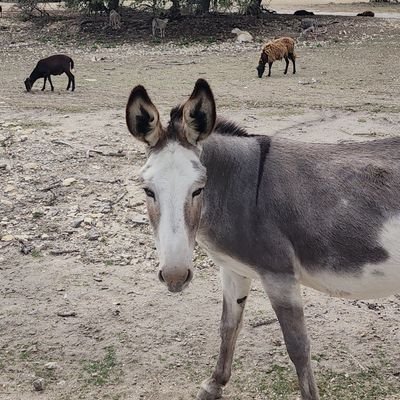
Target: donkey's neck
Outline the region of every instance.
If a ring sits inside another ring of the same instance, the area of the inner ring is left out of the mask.
[[[237,232],[241,232],[241,235],[253,235],[246,230],[257,217],[259,212],[263,212],[258,206],[259,189],[264,170],[265,161],[268,156],[270,138],[266,136],[248,136],[241,135],[237,136],[217,134],[204,142],[201,160],[207,171],[207,183],[204,193],[202,214],[198,236],[199,241],[220,248],[221,246],[230,248],[237,246]]]

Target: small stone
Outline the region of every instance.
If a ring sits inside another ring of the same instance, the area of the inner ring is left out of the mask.
[[[83,223],[84,219],[83,217],[78,217],[80,218],[75,219],[72,224],[73,229],[74,228],[77,228]]]
[[[97,230],[93,229],[91,229],[86,235],[87,239],[91,241],[95,241],[99,239],[100,238],[100,234]]]
[[[39,378],[33,381],[33,386],[35,391],[43,391],[45,386],[44,380],[43,378]]]
[[[13,240],[16,238],[12,235],[9,234],[5,235],[1,237],[1,241],[8,242]]]
[[[73,183],[77,182],[77,179],[73,178],[67,178],[62,181],[62,185],[67,187],[72,185]]]
[[[14,204],[10,201],[5,199],[1,199],[0,201],[0,205],[1,204],[5,206],[12,207],[13,205]]]
[[[26,351],[30,353],[36,353],[38,350],[36,345],[31,345],[33,346],[28,347]]]
[[[45,364],[44,367],[49,370],[53,370],[57,368],[57,363],[55,362],[49,362]]]
[[[85,217],[83,220],[84,223],[90,225],[93,223],[93,218],[89,217]]]
[[[38,169],[38,165],[35,163],[27,163],[24,165],[24,169],[30,169],[34,170]]]
[[[4,193],[8,193],[12,192],[16,190],[16,187],[12,185],[7,185],[4,189]]]
[[[44,240],[49,238],[49,235],[48,235],[44,233],[44,234],[41,235],[41,239],[43,239]]]
[[[147,225],[149,223],[146,217],[143,215],[135,213],[133,213],[130,218],[130,220],[132,223],[139,224],[145,224]]]

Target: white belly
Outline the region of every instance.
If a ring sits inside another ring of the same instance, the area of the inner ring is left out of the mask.
[[[310,272],[298,263],[296,267],[297,275],[300,283],[307,286],[335,297],[339,297],[353,299],[365,299],[386,297],[393,294],[400,293],[400,218],[396,217],[387,222],[382,231],[380,240],[380,244],[385,248],[389,255],[389,257],[385,262],[377,264],[368,264],[364,266],[355,274],[340,274],[329,271],[318,271],[317,267],[315,271]],[[199,243],[207,252],[212,260],[219,266],[229,268],[238,274],[250,278],[256,278],[260,276],[252,267],[216,250],[211,243],[208,243],[204,238],[198,237],[197,239]]]
[[[358,274],[340,274],[326,271],[320,272],[316,271],[311,273],[301,266],[298,267],[299,279],[302,284],[336,297],[340,297],[356,299],[362,299],[386,297],[393,294],[400,293],[400,218],[396,217],[387,222],[384,227],[381,234],[380,243],[389,254],[389,258],[385,262],[377,264],[366,264]]]
[[[300,267],[299,281],[304,285],[328,294],[332,296],[353,299],[366,299],[386,297],[393,294],[400,293],[400,270],[398,262],[392,263],[390,262],[377,265],[368,265],[359,276],[350,274],[342,275],[326,272],[317,272],[312,274]]]

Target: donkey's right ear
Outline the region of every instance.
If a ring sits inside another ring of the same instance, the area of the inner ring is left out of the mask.
[[[214,97],[209,84],[203,79],[198,79],[196,83],[193,91],[190,97],[183,106],[183,119],[186,139],[191,144],[196,145],[210,135],[214,127],[216,120],[216,107]]]
[[[142,141],[151,147],[155,146],[159,140],[162,134],[162,127],[157,109],[151,101],[146,90],[142,85],[137,85],[131,92],[126,108],[126,122],[129,130],[137,139]]]

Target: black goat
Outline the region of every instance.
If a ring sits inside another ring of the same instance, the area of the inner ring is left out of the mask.
[[[295,11],[293,15],[302,16],[306,16],[313,15],[315,14],[311,11],[303,10],[298,10],[296,11]]]
[[[370,11],[363,11],[365,12],[358,13],[357,16],[372,17],[376,16],[375,15],[374,12]]]
[[[51,80],[50,75],[60,75],[64,73],[68,76],[68,85],[66,90],[69,90],[72,83],[71,91],[74,91],[75,87],[75,78],[71,71],[74,67],[73,59],[65,55],[59,54],[61,55],[54,55],[39,61],[34,69],[30,75],[25,81],[25,86],[27,91],[29,92],[36,80],[40,78],[44,78],[44,83],[41,90],[44,91],[47,79],[48,79],[51,86],[51,90],[54,91],[54,87]]]
[[[0,4],[0,15],[2,19],[2,7]]]

